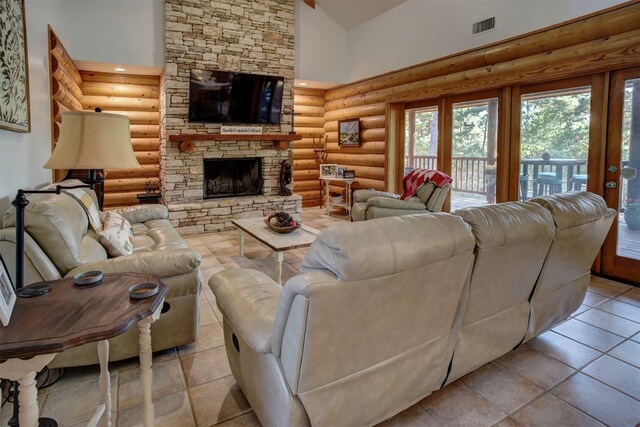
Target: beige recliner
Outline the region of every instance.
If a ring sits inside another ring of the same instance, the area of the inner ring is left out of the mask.
[[[232,373],[264,426],[337,425],[372,425],[415,403],[440,387],[445,377],[451,354],[459,299],[467,286],[473,258],[474,241],[467,225],[458,217],[446,214],[397,217],[338,226],[322,232],[310,248],[303,262],[302,273],[289,280],[282,289],[263,273],[252,270],[229,270],[214,275],[209,282],[224,317],[225,344]]]
[[[552,195],[532,202],[516,202],[458,210],[455,215],[443,213],[401,216],[343,225],[323,231],[309,249],[303,263],[303,272],[289,280],[282,289],[263,273],[252,270],[229,270],[213,276],[209,282],[223,316],[226,351],[233,374],[263,426],[337,425],[371,425],[396,414],[447,383],[512,350],[530,336],[569,316],[582,300],[588,270],[616,213],[606,208],[600,196],[584,193]],[[563,268],[567,273],[553,274]]]
[[[554,237],[555,227],[549,211],[539,205],[527,202],[506,203],[461,209],[453,212],[471,226],[476,242],[476,256],[467,299],[462,299],[460,308],[463,315],[462,325],[456,343],[448,383],[509,352],[521,343],[527,331],[530,310],[529,299]]]
[[[530,199],[530,202],[539,204],[550,211],[557,229],[555,238],[541,272],[531,299],[531,314],[525,342],[544,332],[558,322],[565,319],[580,307],[586,294],[590,278],[590,268],[595,259],[616,215],[616,211],[607,207],[605,201],[598,195],[586,192],[570,192]]]
[[[153,351],[170,348],[195,341],[199,314],[198,299],[202,278],[199,268],[201,257],[198,252],[190,249],[169,222],[167,207],[160,205],[143,205],[119,210],[130,221],[134,229],[134,254],[110,259],[93,230],[89,228],[87,215],[77,200],[69,195],[63,194],[33,194],[28,197],[30,202],[25,211],[25,284],[70,277],[80,272],[92,270],[100,270],[106,273],[128,272],[159,275],[169,287],[164,314],[151,326]],[[0,253],[11,275],[14,276],[15,254],[15,208],[9,208],[4,214],[0,239]],[[97,343],[90,343],[60,353],[48,366],[53,367],[78,366],[98,363]],[[110,340],[110,360],[120,360],[138,355],[138,330],[134,327],[127,332]],[[95,193],[87,189],[87,193],[95,199]],[[78,181],[71,181],[68,185],[76,185]]]
[[[447,184],[441,188],[431,182],[427,182],[417,190],[416,195],[405,200],[400,200],[401,195],[373,190],[356,190],[353,194],[353,203],[351,213],[351,217],[353,221],[361,221],[385,217],[406,215],[429,212],[440,212],[446,199],[447,194],[450,190],[452,184]]]

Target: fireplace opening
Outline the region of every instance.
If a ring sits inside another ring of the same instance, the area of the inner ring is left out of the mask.
[[[260,195],[263,183],[262,178],[261,158],[243,158],[233,159],[224,158],[220,159],[204,159],[204,199],[227,197],[234,197],[250,195]]]

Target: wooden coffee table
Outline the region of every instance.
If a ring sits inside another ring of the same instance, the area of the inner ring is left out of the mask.
[[[244,256],[244,239],[245,235],[249,235],[273,251],[277,283],[282,286],[282,264],[285,251],[307,247],[311,245],[320,231],[303,224],[299,229],[287,234],[281,234],[272,230],[267,226],[263,217],[253,218],[234,220],[232,222],[237,228],[239,232],[239,240],[240,256]]]

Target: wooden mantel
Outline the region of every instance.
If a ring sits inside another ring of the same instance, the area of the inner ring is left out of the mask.
[[[294,141],[301,140],[303,136],[295,134],[273,133],[268,134],[181,134],[169,135],[169,142],[179,142],[179,148],[183,151],[193,151],[187,148],[193,147],[193,142],[198,141],[232,141],[236,140],[241,141],[273,141],[275,149],[284,150],[289,149],[289,142]]]

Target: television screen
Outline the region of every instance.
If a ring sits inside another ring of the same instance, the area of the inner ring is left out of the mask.
[[[283,77],[220,71],[191,70],[189,101],[189,122],[228,123],[257,124],[279,124],[281,120],[281,111],[284,81]]]

